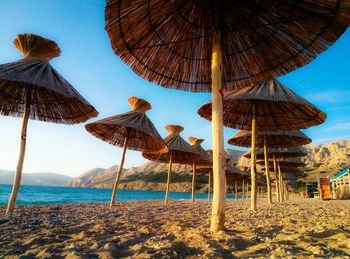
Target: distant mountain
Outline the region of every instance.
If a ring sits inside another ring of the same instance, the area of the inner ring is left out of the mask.
[[[52,186],[63,186],[70,182],[73,178],[69,176],[64,175],[55,173],[23,173],[22,175],[22,179],[21,184],[24,185],[31,185]],[[12,171],[0,170],[0,184],[13,184],[14,172]]]
[[[332,143],[316,145],[305,145],[308,155],[302,159],[307,165],[305,169],[306,177],[304,180],[316,180],[318,175],[328,175],[332,176],[344,168],[350,166],[350,141],[343,140]],[[153,190],[164,189],[164,184],[166,177],[166,173],[168,169],[168,165],[163,163],[149,162],[143,165],[123,170],[123,174],[121,180],[121,188],[134,189],[149,189]],[[93,187],[100,188],[112,188],[116,174],[117,166],[114,166],[108,169],[97,168],[87,172],[76,178],[67,185],[69,186]],[[190,186],[188,183],[191,179],[188,173],[192,167],[188,165],[173,164],[173,174],[176,184],[172,185],[173,190],[189,190]],[[233,162],[237,162],[239,167],[243,167],[250,166],[249,160],[243,157],[244,152],[231,149],[226,149],[226,156],[230,157]]]
[[[86,172],[79,176],[74,178],[71,182],[67,183],[66,186],[79,187],[85,187],[106,188],[111,188],[113,185],[116,175],[118,168],[118,166],[113,166],[107,169],[99,168],[97,168],[93,169]],[[125,168],[122,172],[123,175],[125,172]]]
[[[138,167],[133,167],[128,169],[124,169],[122,174],[121,181],[125,186],[123,187],[130,189],[151,189],[153,190],[164,189],[163,187],[155,186],[155,183],[161,186],[160,181],[165,178],[162,176],[157,177],[153,174],[161,174],[168,171],[168,166],[166,163],[148,162]],[[96,168],[84,173],[81,175],[73,179],[67,186],[87,187],[102,188],[112,188],[114,183],[118,166],[113,166],[107,169]],[[190,178],[187,177],[192,166],[190,165],[173,164],[172,170],[176,179],[177,176],[184,181],[186,181]],[[230,157],[232,161],[237,162],[244,152],[242,151],[232,150],[226,150],[226,156]],[[147,184],[141,182],[147,178],[148,180]],[[151,182],[150,179],[154,179],[155,182]],[[130,183],[132,179],[136,183]],[[179,185],[179,190],[182,190]]]
[[[307,156],[303,157],[301,160],[305,162],[306,166],[304,171],[307,176],[302,180],[308,181],[312,181],[316,180],[318,175],[329,176],[333,176],[341,170],[345,168],[350,167],[350,141],[346,140],[341,140],[333,143],[323,144],[312,144],[304,146],[307,152]],[[242,156],[239,160],[238,166],[250,166],[249,162],[250,160],[243,157]]]

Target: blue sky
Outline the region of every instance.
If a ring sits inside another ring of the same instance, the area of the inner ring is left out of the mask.
[[[31,32],[56,41],[62,50],[62,55],[50,62],[85,98],[91,102],[100,113],[99,119],[130,110],[126,99],[133,95],[146,99],[152,104],[153,108],[148,114],[162,136],[166,135],[164,124],[180,124],[186,128],[182,135],[186,140],[189,135],[205,138],[204,147],[211,148],[211,127],[209,122],[200,118],[196,112],[200,105],[210,99],[210,94],[200,94],[166,89],[150,83],[138,77],[112,52],[104,27],[104,0],[0,0],[0,63],[6,63],[21,58],[21,53],[11,45],[17,33]],[[326,112],[328,116],[327,120],[323,125],[304,130],[316,143],[325,143],[337,140],[350,138],[350,106],[349,101],[350,67],[348,62],[350,58],[350,31],[348,30],[333,46],[310,64],[280,78],[282,82]],[[45,123],[31,120],[29,124],[26,159],[24,165],[24,172],[56,172],[74,176],[95,167],[109,167],[119,162],[121,149],[96,139],[85,131],[83,124],[72,126]],[[0,117],[1,134],[0,169],[14,170],[16,166],[19,143],[20,118]],[[138,166],[146,162],[139,152],[128,151],[124,167]],[[225,128],[225,141],[237,131]],[[226,143],[227,148],[233,148]]]

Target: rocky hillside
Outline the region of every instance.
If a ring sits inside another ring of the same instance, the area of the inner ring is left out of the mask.
[[[308,165],[305,169],[307,175],[305,180],[315,180],[318,174],[329,175],[333,175],[344,168],[350,166],[350,141],[338,141],[334,143],[317,145],[311,145],[305,146],[309,154],[302,159]],[[149,189],[156,190],[163,189],[163,185],[166,180],[167,164],[149,162],[141,166],[125,169],[121,180],[123,188],[130,189]],[[97,168],[89,171],[76,178],[67,185],[71,186],[91,187],[104,188],[111,188],[113,184],[116,174],[117,166],[106,169]],[[181,190],[190,188],[189,182],[191,178],[188,173],[192,166],[175,164],[173,165],[174,177],[174,181],[178,183],[183,182],[183,185],[179,184],[174,185],[174,190]],[[230,149],[226,149],[226,156],[230,157],[232,161],[237,162],[240,167],[245,166],[249,166],[249,160],[243,157],[244,152]],[[199,185],[199,188],[204,187]]]
[[[168,164],[153,162],[149,162],[137,167],[133,167],[128,169],[124,169],[121,181],[125,189],[140,189],[159,190],[164,188],[160,187],[166,180],[166,174],[163,173],[168,171]],[[66,186],[79,187],[111,188],[112,188],[118,167],[117,166],[113,166],[107,169],[97,168],[90,170],[75,178]],[[174,177],[173,182],[189,182],[191,178],[188,173],[191,168],[190,165],[173,164]],[[244,152],[235,150],[228,149],[226,152],[226,156],[230,157],[232,161],[237,162]],[[181,190],[190,188],[190,184],[186,188],[179,185],[176,189],[177,184],[172,186],[174,190]],[[154,183],[158,184],[160,185],[156,187]],[[142,180],[146,182],[141,184]]]
[[[317,175],[321,174],[326,176],[329,175],[331,176],[334,175],[343,169],[350,166],[350,141],[336,141],[338,142],[328,144],[314,145],[307,145],[308,152],[308,156],[302,159],[307,165],[307,175],[306,179],[316,179]]]

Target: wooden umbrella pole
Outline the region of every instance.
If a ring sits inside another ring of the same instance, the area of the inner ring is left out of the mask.
[[[211,173],[209,170],[208,185],[208,201],[212,200],[211,199]]]
[[[168,204],[169,196],[170,185],[172,172],[172,160],[173,162],[172,155],[172,151],[170,151],[169,167],[168,172],[167,183],[166,187],[165,204]]]
[[[277,163],[278,167],[279,181],[279,188],[280,194],[279,192],[280,202],[283,202],[283,189],[282,182],[283,180],[281,171],[280,167],[280,163],[278,161]]]
[[[221,73],[222,61],[222,52],[220,44],[220,34],[215,32],[214,36],[212,52],[212,62],[211,66],[212,72],[211,79],[212,77],[212,130],[213,152],[213,199],[210,230],[215,233],[224,228],[225,216],[225,204],[226,194],[225,185],[224,156],[223,122],[223,98],[221,93],[222,85]]]
[[[192,183],[192,202],[196,201],[195,200],[195,189],[196,173],[196,162],[194,162],[193,164],[193,168]]]
[[[273,155],[273,164],[274,168],[275,180],[276,198],[276,201],[279,202],[280,202],[279,191],[279,182],[278,178],[279,178],[278,176],[277,167],[275,155]]]
[[[289,198],[289,192],[288,185],[285,181],[285,187],[286,199],[288,202]]]
[[[238,193],[237,188],[237,181],[235,181],[234,185],[235,183],[235,199],[239,199],[238,198],[237,195],[238,197],[237,191]]]
[[[20,150],[17,166],[15,175],[11,194],[9,200],[6,212],[6,217],[10,216],[14,209],[19,190],[20,185],[21,181],[22,171],[25,155],[27,132],[27,130],[28,122],[30,114],[30,107],[31,105],[30,100],[31,94],[31,90],[29,90],[27,94],[28,97],[24,107],[24,108],[21,131]]]
[[[130,130],[129,128],[127,135],[124,140],[122,153],[120,162],[113,188],[110,204],[110,207],[112,207],[115,203],[116,200],[118,187],[124,164],[125,157],[126,151],[128,145],[130,134]]]
[[[256,110],[255,105],[253,102],[252,109],[252,130],[251,135],[252,133],[251,144],[251,209],[252,211],[256,211],[257,207],[257,199],[256,180],[256,169],[255,171],[256,165],[255,166],[256,160]]]
[[[243,197],[241,198],[245,199],[245,183],[243,179],[242,186],[242,195]]]
[[[267,145],[266,136],[264,136],[264,149],[265,167],[266,178],[267,192],[267,198],[268,204],[272,204],[272,200],[271,187],[269,171],[268,156]]]

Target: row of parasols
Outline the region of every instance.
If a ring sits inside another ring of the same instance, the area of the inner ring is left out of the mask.
[[[193,165],[192,174],[192,201],[195,197],[195,180],[198,166],[199,173],[209,173],[209,181],[212,168],[212,150],[205,151],[200,144],[205,140],[192,137],[187,138],[191,145],[184,140],[180,135],[184,128],[178,125],[168,125],[164,127],[169,133],[164,139],[161,138],[154,126],[145,113],[151,106],[147,101],[132,96],[128,100],[132,110],[126,113],[107,118],[99,121],[87,124],[86,129],[95,136],[111,144],[123,147],[122,155],[113,190],[110,206],[114,204],[127,148],[142,151],[142,155],[149,160],[162,163],[169,163],[168,174],[165,197],[165,203],[168,204],[173,163]],[[306,155],[305,149],[297,147],[311,143],[311,139],[300,131],[285,132],[281,131],[264,131],[257,133],[256,146],[260,148],[256,154],[257,164],[264,165],[267,187],[268,203],[272,204],[271,180],[270,171],[274,171],[275,179],[276,197],[278,202],[282,201],[288,191],[282,174],[300,172],[305,164],[297,158]],[[285,93],[293,93],[293,95],[283,95],[283,100],[289,101],[273,100],[263,100],[265,108],[270,101],[270,107],[279,106],[279,112],[282,107],[289,105],[293,112],[279,113],[279,120],[282,116],[292,121],[294,112],[303,110],[304,123],[316,124],[323,121],[326,117],[324,113],[305,100],[297,99],[297,95],[281,84],[273,80],[269,89]],[[232,145],[246,147],[250,146],[252,135],[251,131],[241,130],[227,142]],[[233,180],[253,179],[253,172],[249,176],[238,170],[234,170],[232,163],[226,158],[225,165],[225,178]],[[251,102],[255,100],[242,95],[240,101]],[[199,109],[199,113],[208,106],[210,102]],[[251,152],[247,152],[244,157],[251,158]],[[224,111],[233,116],[235,111],[231,108],[231,113]],[[252,192],[251,199],[257,199]],[[254,87],[244,90],[254,91]],[[257,183],[251,180],[251,186]],[[210,198],[210,181],[208,193]],[[257,113],[256,118],[262,120]],[[250,112],[245,110],[245,116]],[[311,116],[315,120],[309,120]],[[269,88],[265,86],[263,89]]]
[[[8,116],[23,116],[23,122],[21,133],[21,140],[20,153],[12,191],[7,210],[7,215],[13,210],[19,189],[25,152],[27,124],[29,118],[50,122],[69,124],[81,123],[99,114],[49,63],[49,60],[60,55],[60,50],[56,43],[52,41],[33,34],[21,34],[16,37],[14,44],[24,55],[23,59],[10,63],[0,65],[0,114]],[[276,80],[271,80],[253,86],[245,87],[240,90],[225,93],[223,97],[223,124],[228,127],[243,130],[229,140],[230,144],[241,146],[248,146],[252,143],[251,162],[254,168],[251,172],[252,202],[256,203],[256,193],[254,189],[256,185],[255,147],[263,148],[268,193],[269,201],[271,196],[269,171],[271,164],[275,173],[277,168],[285,170],[297,170],[303,163],[288,161],[281,161],[281,159],[290,156],[297,156],[286,150],[279,155],[274,152],[272,157],[268,157],[268,149],[294,147],[310,143],[310,139],[300,132],[285,132],[281,131],[293,127],[297,129],[304,128],[322,123],[327,118],[323,112]],[[151,106],[147,101],[132,96],[128,101],[132,109],[130,112],[100,120],[86,125],[86,129],[95,136],[114,145],[122,146],[123,150],[120,164],[112,194],[111,205],[114,203],[118,184],[125,157],[126,149],[140,150],[145,158],[153,161],[169,163],[169,167],[165,202],[168,203],[172,163],[193,164],[193,175],[196,176],[196,166],[212,166],[212,158],[200,145],[203,140],[189,137],[190,145],[179,135],[183,127],[175,125],[167,125],[168,136],[162,139],[152,123],[145,113]],[[198,111],[199,115],[206,119],[211,120],[212,101],[202,105]],[[282,188],[281,181],[275,188]],[[250,128],[252,131],[243,131]]]

